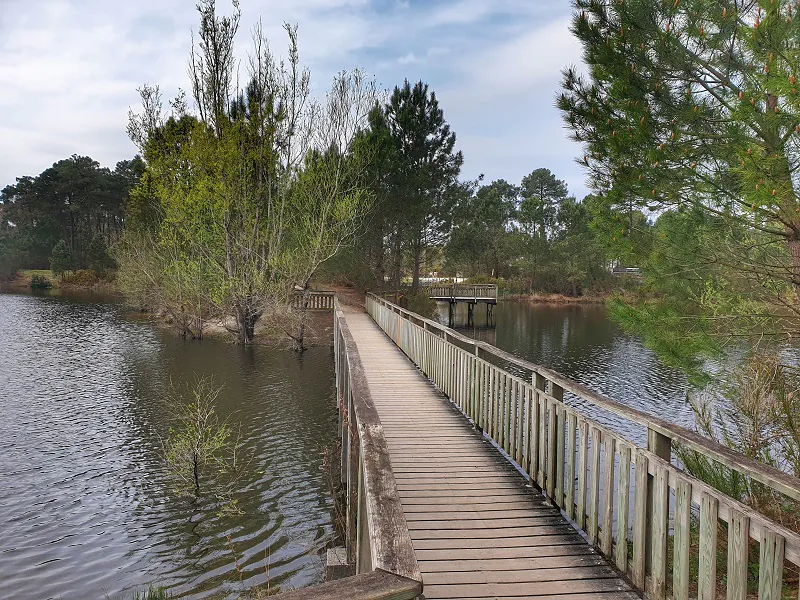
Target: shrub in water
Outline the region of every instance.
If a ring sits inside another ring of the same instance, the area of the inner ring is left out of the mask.
[[[51,282],[45,277],[40,275],[35,275],[31,278],[30,287],[32,289],[50,289],[52,286]]]

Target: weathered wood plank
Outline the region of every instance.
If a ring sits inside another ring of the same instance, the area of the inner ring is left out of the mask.
[[[405,578],[381,570],[377,570],[369,573],[362,574],[322,584],[308,588],[282,593],[281,598],[287,600],[340,600],[345,597],[351,600],[414,600],[422,591],[422,586],[420,582]]]
[[[620,580],[613,579],[598,579],[549,582],[545,586],[535,583],[510,583],[433,585],[425,587],[425,597],[430,600],[444,598],[502,598],[510,596],[535,597],[540,595],[565,594],[597,594],[607,592],[623,592],[629,590]]]
[[[654,598],[665,599],[666,595],[668,554],[667,556],[669,498],[668,471],[664,468],[659,468],[653,481],[653,510],[652,515],[653,521],[651,525],[652,537],[651,541],[652,571],[652,594]]]
[[[701,498],[699,546],[698,600],[714,600],[716,596],[716,574],[718,515],[718,502],[716,498],[704,493]]]
[[[766,530],[762,533],[760,544],[759,577],[759,600],[781,600],[782,594],[784,551],[785,541],[783,537],[772,531]]]
[[[689,600],[690,573],[689,556],[690,544],[691,492],[691,483],[684,478],[680,478],[676,490],[674,532],[673,573],[673,599],[678,600]]]
[[[425,581],[426,587],[444,584],[452,585],[463,584],[510,583],[543,583],[592,579],[611,578],[616,577],[616,572],[607,565],[593,565],[580,568],[518,569],[503,571],[492,570],[484,571],[475,571],[435,572],[426,574]]]
[[[728,532],[727,567],[727,600],[747,600],[747,583],[749,551],[749,534],[750,522],[748,517],[738,511],[731,511],[729,518]]]
[[[555,459],[556,463],[555,474],[555,498],[557,506],[565,508],[564,493],[564,460],[565,446],[565,410],[563,405],[557,405],[556,412],[556,448]]]
[[[521,569],[558,569],[571,568],[578,569],[584,567],[607,565],[606,561],[594,554],[547,557],[536,558],[484,559],[450,561],[446,560],[436,561],[421,561],[421,568],[425,573],[485,571],[511,571]]]
[[[615,562],[617,567],[621,572],[626,573],[628,569],[628,536],[630,485],[631,451],[627,446],[620,449],[619,474],[619,480],[617,494],[617,536],[615,554]]]
[[[577,422],[577,416],[571,411],[567,411],[567,439],[566,460],[567,464],[565,485],[566,487],[566,496],[565,500],[566,506],[566,512],[571,519],[575,519],[575,483],[576,449],[575,445]]]
[[[614,476],[615,456],[616,448],[614,436],[604,435],[603,446],[603,494],[604,498],[602,518],[602,524],[600,544],[601,550],[605,556],[611,558],[613,539],[612,523],[613,519],[614,491]]]
[[[589,470],[589,489],[588,512],[588,522],[586,530],[592,544],[597,545],[598,541],[598,522],[599,500],[600,472],[600,431],[595,427],[590,427],[590,434],[591,439],[590,446],[590,450],[591,456]]]
[[[546,467],[546,484],[547,496],[553,500],[559,505],[555,497],[556,483],[556,458],[557,432],[556,403],[549,399],[547,401],[547,434]]]
[[[580,419],[579,424],[579,447],[577,479],[577,485],[578,493],[576,511],[576,522],[579,528],[584,529],[586,525],[586,503],[588,460],[589,423],[584,419]]]
[[[645,585],[646,549],[647,511],[648,465],[648,458],[641,450],[637,450],[635,461],[634,519],[633,536],[633,562],[631,576],[631,580],[638,589],[643,589]]]
[[[585,545],[555,545],[532,547],[534,546],[507,546],[498,545],[492,547],[458,548],[435,549],[415,548],[415,553],[418,561],[439,560],[463,560],[509,558],[537,558],[557,556],[570,556],[591,554],[595,553],[589,546]]]
[[[473,543],[485,546],[490,542],[479,542],[475,540],[503,540],[508,547],[522,545],[526,543],[517,539],[547,535],[573,535],[575,531],[565,527],[563,520],[554,517],[547,519],[540,519],[528,525],[511,529],[448,530],[414,529],[410,530],[410,536],[413,541],[420,540],[461,540],[461,542],[451,541],[450,543],[455,547],[469,547]]]

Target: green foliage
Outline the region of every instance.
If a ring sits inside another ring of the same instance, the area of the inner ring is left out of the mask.
[[[30,282],[30,288],[40,290],[49,289],[53,286],[49,279],[41,275],[33,275]]]
[[[498,180],[478,188],[477,192],[465,194],[454,210],[453,229],[445,250],[447,270],[454,273],[459,272],[469,275],[480,273],[488,273],[496,277],[509,275],[519,244],[518,236],[514,234],[514,222],[519,191],[517,187],[503,180]]]
[[[224,502],[223,507],[235,508],[235,501],[230,498],[238,468],[238,440],[234,439],[229,424],[220,420],[216,410],[216,403],[222,388],[216,385],[212,377],[202,377],[180,389],[174,388],[169,401],[174,423],[164,444],[164,457],[168,473],[172,479],[174,492],[178,495],[198,500],[203,492],[211,494],[218,500]]]
[[[671,321],[682,332],[716,335],[724,339],[739,336],[793,337],[800,326],[797,295],[800,284],[800,205],[796,173],[800,163],[800,100],[795,82],[800,66],[797,52],[798,20],[791,18],[792,3],[785,1],[741,5],[688,0],[672,3],[643,0],[615,3],[576,0],[572,29],[583,45],[590,75],[581,78],[572,68],[565,73],[559,105],[575,138],[586,146],[583,161],[598,192],[590,201],[600,237],[624,262],[633,258],[644,270],[647,291],[653,296],[663,296],[684,319]],[[652,211],[661,215],[652,231],[641,218]]]
[[[519,208],[519,221],[525,232],[534,237],[545,238],[554,225],[560,203],[566,199],[568,194],[567,187],[564,181],[557,179],[548,169],[539,168],[523,178],[520,190],[522,201]]]
[[[88,288],[92,287],[99,283],[101,280],[97,272],[93,270],[83,269],[76,270],[63,273],[60,277],[61,284]]]
[[[523,179],[522,185],[517,187],[501,179],[475,189],[465,189],[454,211],[454,225],[449,242],[445,248],[445,268],[448,273],[466,275],[473,279],[481,275],[501,277],[506,293],[527,293],[542,292],[581,296],[586,291],[609,287],[611,277],[607,268],[606,254],[610,251],[598,238],[598,230],[592,225],[595,218],[591,203],[578,201],[568,196],[567,185],[546,169],[537,169]]]
[[[782,363],[774,352],[760,352],[746,358],[717,389],[696,395],[692,400],[699,431],[744,455],[800,477],[800,371]],[[761,513],[794,530],[800,529],[800,503],[785,497],[729,468],[722,466],[691,450],[679,447],[677,453],[689,472],[729,495],[751,506]],[[717,393],[725,400],[720,403]]]
[[[50,266],[51,270],[55,276],[61,276],[66,272],[75,268],[75,261],[72,253],[66,244],[66,243],[62,238],[55,246],[50,257]]]
[[[91,239],[85,254],[85,262],[89,269],[101,274],[115,265],[110,257],[107,245],[102,236],[94,235]]]
[[[381,287],[387,274],[393,288],[398,288],[407,268],[410,273],[413,287],[417,287],[422,269],[433,264],[441,247],[447,239],[452,224],[452,209],[465,188],[457,180],[464,157],[454,149],[456,137],[445,120],[435,93],[422,80],[412,85],[406,80],[403,85],[395,87],[387,103],[375,105],[369,116],[369,128],[358,136],[355,144],[369,152],[372,158],[363,171],[363,178],[374,199],[373,209],[366,220],[359,242],[360,251],[366,257],[376,286]]]
[[[5,187],[0,193],[0,226],[6,227],[9,222],[14,224],[14,236],[21,263],[31,268],[47,268],[54,247],[62,240],[72,254],[74,263],[70,268],[90,268],[87,252],[94,236],[100,236],[106,239],[115,239],[122,231],[125,206],[130,189],[135,185],[144,165],[140,158],[119,162],[113,172],[88,157],[74,155],[58,162],[35,177],[20,177],[15,184]]]
[[[3,226],[0,220],[0,281],[11,279],[16,275],[18,269],[22,267],[22,254],[18,246],[18,239],[14,232]]]
[[[260,29],[256,32],[246,88],[236,89],[234,41],[240,16],[237,3],[231,16],[218,16],[213,0],[199,3],[200,27],[190,66],[196,114],[190,114],[184,97],[172,101],[173,115],[163,115],[159,89],[146,86],[140,90],[144,112],[130,115],[129,135],[140,146],[148,168],[129,200],[133,223],[113,253],[121,267],[120,284],[140,305],[156,307],[172,316],[184,335],[199,337],[209,316],[220,319],[240,343],[252,343],[256,324],[265,315],[285,325],[294,317],[287,307],[294,285],[307,288],[320,266],[351,242],[372,199],[362,176],[370,154],[355,142],[375,101],[375,86],[358,71],[337,74],[325,105],[314,102],[310,94],[310,74],[300,66],[296,28],[288,26],[289,62],[275,60]]]

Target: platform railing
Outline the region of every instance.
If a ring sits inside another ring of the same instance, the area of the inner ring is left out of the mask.
[[[365,308],[380,327],[450,400],[524,472],[574,523],[609,561],[616,565],[647,598],[716,599],[720,590],[730,600],[747,599],[749,567],[758,566],[758,599],[775,600],[800,593],[784,590],[784,563],[800,568],[800,535],[694,477],[672,461],[672,443],[694,451],[793,500],[800,500],[800,480],[785,473],[744,456],[710,439],[659,418],[621,404],[551,370],[515,357],[484,342],[476,341],[370,293]],[[565,391],[589,405],[615,414],[646,429],[647,446],[643,448],[589,416],[586,410],[564,402]],[[520,377],[499,366],[505,363],[526,374]],[[723,565],[724,579],[717,571],[718,560]]]
[[[297,292],[291,296],[291,308],[296,309],[300,309],[304,308],[308,310],[333,310],[335,293],[326,291],[312,291],[304,295],[304,292]]]
[[[426,287],[430,298],[442,298],[447,299],[451,298],[470,299],[476,300],[483,299],[492,299],[497,300],[498,296],[498,286],[495,284],[435,284]]]
[[[422,594],[422,579],[397,491],[386,441],[378,414],[374,407],[357,347],[348,328],[346,319],[335,298],[334,317],[334,354],[339,417],[339,429],[342,445],[342,481],[346,489],[346,528],[345,535],[349,562],[356,568],[353,576],[283,594],[280,598],[314,600],[340,599],[363,600],[413,600]]]

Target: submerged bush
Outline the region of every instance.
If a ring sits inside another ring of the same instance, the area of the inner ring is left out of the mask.
[[[44,276],[40,275],[33,275],[31,279],[30,286],[31,289],[51,289],[52,285],[49,279]]]

